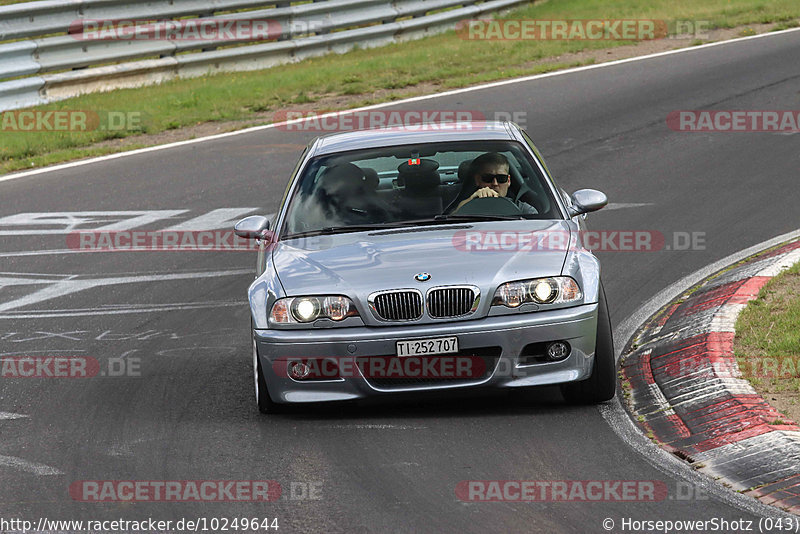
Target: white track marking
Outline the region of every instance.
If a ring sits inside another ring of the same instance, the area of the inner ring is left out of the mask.
[[[184,231],[207,230],[213,230],[223,228],[228,228],[232,229],[236,222],[247,214],[258,210],[260,208],[220,208],[205,214],[164,229],[163,231]]]
[[[64,473],[52,467],[43,464],[39,464],[16,457],[0,455],[0,467],[9,467],[21,471],[41,476],[63,475]]]
[[[61,280],[48,279],[26,278],[18,276],[4,276],[0,278],[0,287],[20,285],[46,285],[56,283]]]
[[[25,356],[37,353],[51,354],[54,353],[85,353],[86,351],[82,349],[54,349],[52,350],[32,350],[22,351],[8,352],[0,353],[0,357],[12,356],[21,355]]]
[[[384,424],[335,424],[331,425],[320,425],[325,428],[342,429],[363,429],[392,430],[418,430],[427,429],[427,427],[423,426],[402,425]]]
[[[11,420],[24,418],[28,418],[30,416],[26,415],[6,412],[0,412],[0,420]]]
[[[39,256],[55,255],[74,254],[85,254],[99,251],[72,249],[50,249],[48,250],[18,251],[3,253],[3,257],[16,257]]]
[[[103,232],[127,230],[156,222],[168,221],[177,215],[190,211],[182,208],[181,210],[122,211],[100,212],[72,212],[20,213],[0,218],[0,235],[9,236],[19,236],[44,234],[67,235],[73,232]],[[260,209],[245,207],[219,208],[163,229],[154,229],[153,232],[205,231],[225,229],[232,231],[236,222],[244,216]],[[107,251],[90,249],[56,249],[4,252],[2,256],[15,257],[68,254]],[[174,251],[173,249],[160,250],[142,246],[112,252],[134,252],[149,251],[153,252]],[[8,229],[8,227],[42,226],[59,224],[60,229],[47,228],[38,230],[24,229]],[[107,222],[107,226],[87,228],[86,224]],[[263,214],[270,221],[276,213]],[[207,250],[202,248],[191,248],[186,251],[202,251]],[[103,213],[106,217],[98,219],[94,214]],[[107,217],[114,217],[112,225]]]
[[[0,227],[11,226],[34,226],[57,225],[64,228],[55,229],[0,230],[0,235],[16,236],[21,235],[69,234],[80,230],[82,226],[93,223],[104,222],[108,224],[91,228],[91,231],[98,232],[124,231],[154,223],[158,221],[171,219],[189,211],[185,209],[178,210],[158,210],[87,212],[44,212],[20,213],[0,218]]]
[[[501,81],[443,92],[346,110],[315,116],[315,120],[339,115],[344,113],[377,109],[433,99],[547,78],[587,71],[677,54],[692,53],[709,48],[764,38],[769,38],[793,32],[800,31],[800,27],[772,32],[723,41],[618,60]],[[231,132],[155,146],[47,167],[0,176],[0,182],[52,172],[145,153],[195,144],[275,128],[279,126],[304,122],[309,119],[294,120],[268,124]]]
[[[237,275],[252,274],[252,269],[236,269],[236,270],[148,275],[141,275],[92,279],[52,280],[49,286],[19,298],[0,304],[0,312],[4,312],[92,288],[112,285],[134,283],[145,283],[208,278]],[[8,278],[0,277],[0,286],[6,285],[6,279],[16,283],[17,278]],[[42,283],[41,281],[35,280],[27,283]],[[109,312],[113,312],[112,308]]]
[[[241,301],[218,301],[168,304],[147,306],[123,305],[116,307],[106,307],[65,310],[31,311],[0,314],[0,319],[29,319],[75,317],[106,315],[111,315],[176,311],[207,309],[225,307],[241,307],[247,305],[247,300]]]
[[[728,303],[719,308],[719,309],[714,315],[708,328],[708,332],[735,332],[735,324],[739,314],[746,306],[746,304],[734,303]]]
[[[0,468],[6,467],[40,476],[61,475],[64,473],[52,467],[43,464],[39,464],[28,461],[21,458],[10,456],[0,455]],[[0,421],[21,419],[30,417],[28,415],[6,412],[0,412]]]
[[[800,262],[800,248],[788,254],[778,262],[774,263],[756,274],[756,276],[773,277],[777,276],[782,272],[790,268],[796,263]]]
[[[633,208],[649,206],[655,205],[655,203],[610,203],[602,209],[604,211],[615,210],[620,209]]]

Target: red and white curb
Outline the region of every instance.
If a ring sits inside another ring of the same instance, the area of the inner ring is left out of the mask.
[[[631,411],[649,433],[667,449],[690,462],[699,470],[717,478],[721,478],[734,489],[794,513],[800,513],[800,427],[773,408],[743,378],[733,353],[734,326],[739,313],[771,278],[800,260],[800,241],[795,241],[754,257],[710,277],[651,317],[634,336],[621,365],[623,376],[630,386],[628,404]]]

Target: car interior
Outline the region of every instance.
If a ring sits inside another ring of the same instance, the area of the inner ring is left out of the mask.
[[[542,176],[522,148],[510,143],[478,149],[474,146],[466,147],[461,143],[455,146],[442,146],[432,150],[430,146],[375,149],[324,157],[312,163],[304,174],[290,206],[287,233],[303,232],[325,227],[388,223],[431,218],[447,214],[519,215],[520,211],[510,201],[522,201],[533,207],[534,215],[526,214],[525,218],[549,219],[562,217]],[[509,162],[510,184],[506,199],[477,199],[485,202],[471,201],[457,211],[458,204],[478,189],[471,175],[471,164],[476,157],[489,151],[501,152]]]

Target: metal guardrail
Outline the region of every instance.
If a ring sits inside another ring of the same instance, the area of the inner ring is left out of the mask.
[[[0,44],[0,81],[0,96],[0,111],[36,105],[84,93],[159,83],[166,80],[222,72],[261,69],[331,52],[344,52],[356,46],[368,47],[418,38],[452,28],[457,21],[477,17],[525,3],[531,0],[491,0],[479,3],[475,0],[327,0],[297,5],[286,2],[269,4],[263,0],[153,0],[136,3],[124,0],[45,0],[0,7],[0,41],[23,39]],[[162,34],[169,20],[199,24],[217,21],[269,21],[269,41],[242,39],[173,40],[151,37]],[[93,20],[118,21],[159,21],[138,28],[138,39],[84,39],[82,25]]]
[[[206,17],[220,12],[245,9],[261,6],[277,4],[262,1],[246,0],[150,0],[143,1],[116,0],[43,0],[45,1],[26,2],[0,7],[0,41],[66,32],[71,23],[79,19],[101,19],[110,20],[133,19],[170,19],[189,16]],[[283,1],[283,5],[288,5],[289,1]]]

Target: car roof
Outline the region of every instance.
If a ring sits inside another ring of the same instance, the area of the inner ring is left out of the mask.
[[[492,140],[511,140],[516,139],[511,132],[512,123],[495,121],[472,121],[468,123],[440,123],[392,128],[382,128],[359,130],[332,134],[320,137],[315,144],[314,155],[322,155],[354,150],[409,144],[457,141]]]

